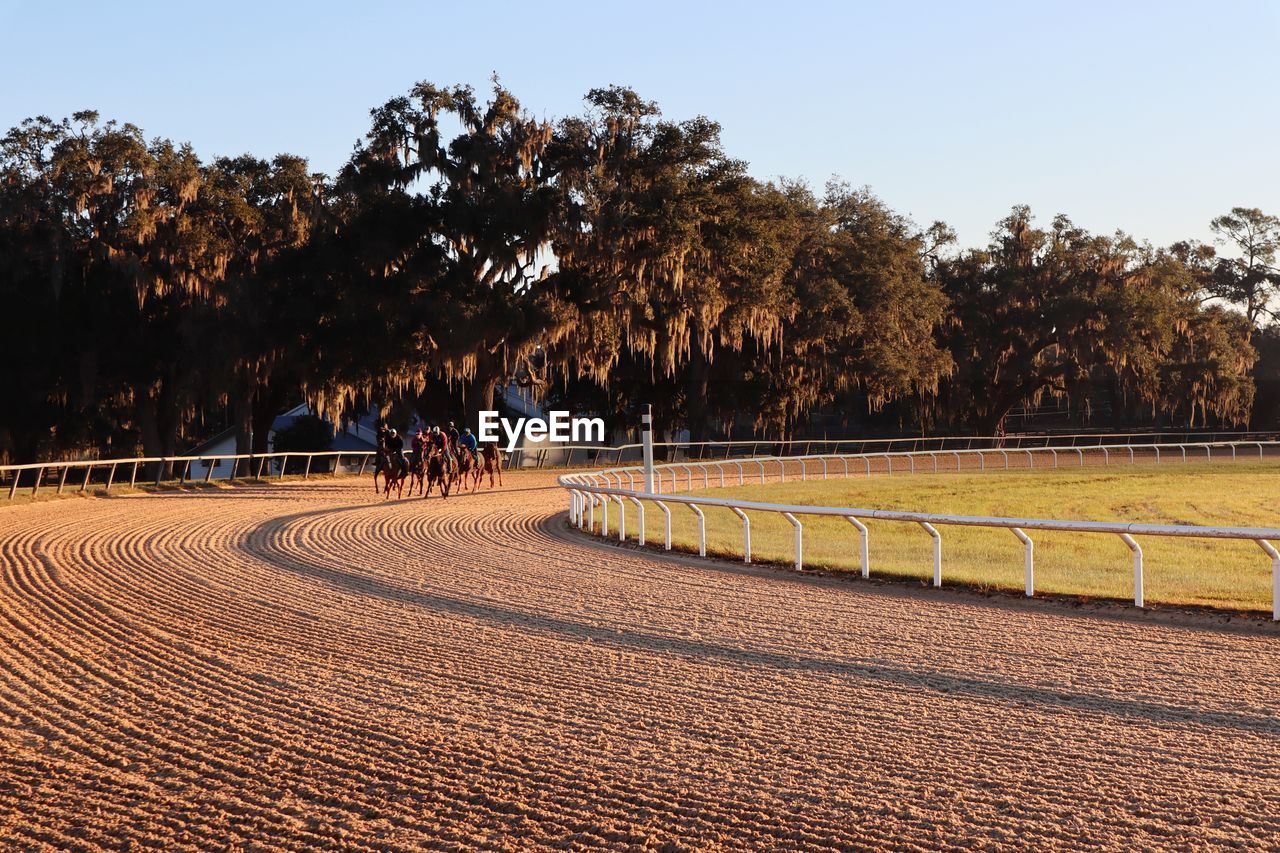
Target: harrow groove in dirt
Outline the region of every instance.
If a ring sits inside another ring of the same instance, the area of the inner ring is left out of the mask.
[[[1280,684],[1275,630],[1198,620],[1164,620],[679,560],[599,544],[565,528],[552,475],[514,473],[505,490],[427,500],[376,500],[366,480],[27,504],[0,513],[0,846],[65,848],[137,845],[381,849],[440,846],[931,846],[945,841],[992,846],[1186,843],[1272,845],[1280,838],[1280,725],[1273,707]]]

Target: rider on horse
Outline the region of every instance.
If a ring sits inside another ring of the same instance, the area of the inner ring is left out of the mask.
[[[420,426],[411,441],[411,461],[415,471],[425,458],[426,447],[427,443],[423,430]]]
[[[406,476],[409,469],[409,465],[404,453],[404,443],[403,438],[398,435],[397,431],[394,428],[389,430],[386,442],[386,449],[392,461],[396,462],[400,466],[401,476]]]
[[[458,445],[469,453],[475,459],[477,444],[476,436],[472,433],[469,427],[464,429],[462,434],[458,440]]]

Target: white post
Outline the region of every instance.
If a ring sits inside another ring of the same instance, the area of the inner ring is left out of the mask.
[[[1140,608],[1144,607],[1143,553],[1141,547],[1128,533],[1119,535],[1133,553],[1134,579],[1134,602],[1136,607]]]
[[[600,495],[601,523],[600,536],[603,538],[608,536],[608,510],[610,499],[607,495]]]
[[[1020,528],[1010,528],[1015,535],[1024,545],[1025,597],[1033,597],[1034,593],[1034,543]]]
[[[671,515],[669,507],[663,501],[654,501],[664,514],[664,531],[665,535],[664,550],[671,550]]]
[[[794,535],[795,567],[797,571],[802,570],[803,566],[803,531],[801,522],[795,516],[788,512],[781,513],[793,526],[795,531]]]
[[[858,519],[852,516],[846,516],[846,518],[858,531],[860,535],[860,560],[861,574],[862,578],[869,578],[869,540],[868,529],[865,524]]]
[[[751,548],[750,525],[749,517],[740,509],[736,507],[729,508],[742,520],[743,526],[743,537],[744,563],[751,563]]]
[[[930,524],[926,522],[920,522],[920,526],[933,537],[933,587],[939,587],[942,585],[941,574],[942,559],[941,554],[941,537],[939,532]]]
[[[619,533],[619,542],[626,542],[626,530],[625,505],[622,496],[615,495],[614,498],[617,501],[619,510],[619,521],[618,525]]]
[[[700,508],[694,504],[688,504],[689,509],[696,514],[698,518],[699,528],[699,556],[706,557],[706,539],[705,518],[704,514]]]
[[[1280,621],[1280,552],[1266,540],[1255,540],[1257,543],[1272,560],[1273,621]]]
[[[652,404],[645,404],[645,410],[642,415],[642,444],[644,479],[645,491],[650,494],[654,494],[654,474],[652,428]]]
[[[645,512],[643,504],[640,500],[634,497],[628,497],[633,502],[637,509],[638,521],[638,530],[637,543],[642,546],[645,545]]]

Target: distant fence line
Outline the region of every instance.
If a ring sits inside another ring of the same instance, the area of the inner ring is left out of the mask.
[[[1280,622],[1280,553],[1269,540],[1280,540],[1280,528],[1255,528],[977,516],[846,507],[776,504],[738,499],[679,495],[682,473],[684,490],[786,481],[789,470],[793,478],[863,475],[972,470],[1010,469],[1012,461],[1031,469],[1068,465],[1085,465],[1086,453],[1109,465],[1116,461],[1129,464],[1148,459],[1159,465],[1167,461],[1260,459],[1280,454],[1280,441],[1261,440],[1024,447],[938,448],[916,451],[887,451],[859,454],[828,454],[683,461],[654,465],[654,491],[644,491],[644,468],[633,466],[561,475],[557,480],[569,495],[569,519],[576,527],[609,536],[609,505],[616,501],[618,508],[618,539],[627,541],[625,500],[636,506],[638,521],[637,543],[645,545],[645,501],[654,504],[664,513],[665,550],[671,550],[671,503],[685,504],[699,521],[699,556],[706,556],[705,506],[727,508],[742,521],[744,562],[751,563],[750,511],[781,515],[794,529],[794,567],[803,569],[803,516],[832,516],[846,519],[859,534],[861,576],[869,577],[869,531],[863,520],[908,522],[919,525],[933,540],[933,586],[942,586],[942,536],[937,526],[964,526],[1008,529],[1024,546],[1025,596],[1034,596],[1034,544],[1027,529],[1113,534],[1119,537],[1132,553],[1134,605],[1141,608],[1145,603],[1143,552],[1134,535],[1243,540],[1254,542],[1272,560],[1272,619]]]
[[[272,452],[261,454],[188,455],[42,462],[0,466],[0,497],[14,498],[25,489],[36,495],[41,487],[84,492],[95,486],[108,492],[125,484],[134,488],[140,482],[152,485],[277,478],[293,475],[308,478],[314,473],[357,475],[366,473],[377,451]],[[807,456],[816,448],[831,454],[853,454],[998,449],[1101,447],[1152,439],[1153,433],[1086,433],[1047,435],[1020,434],[1001,437],[955,436],[888,438],[654,442],[659,458],[666,461],[748,458],[763,454],[774,456]],[[642,451],[640,443],[617,445],[548,445],[519,448],[505,456],[505,468],[581,467],[639,461]],[[1280,441],[1280,432],[1193,431],[1157,434],[1163,442]]]

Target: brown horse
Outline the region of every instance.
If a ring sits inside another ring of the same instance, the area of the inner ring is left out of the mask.
[[[424,488],[426,473],[426,461],[422,452],[412,454],[410,461],[408,480],[410,495],[412,498],[416,486],[420,495],[424,495]]]
[[[494,488],[494,477],[496,471],[497,481],[499,486],[503,485],[502,480],[502,452],[496,443],[488,443],[481,446],[481,452],[483,468],[477,467],[476,476],[477,486],[483,473],[487,473],[489,477],[489,488]]]
[[[385,488],[384,499],[389,498],[393,488],[397,491],[397,499],[401,498],[405,482],[409,475],[409,467],[406,460],[402,458],[397,459],[394,454],[389,454],[387,467],[384,472],[385,482]]]
[[[450,491],[450,479],[449,468],[444,451],[433,448],[426,462],[426,492],[424,497],[429,496],[434,487],[438,482],[443,499],[447,498]]]
[[[453,476],[453,480],[459,490],[465,490],[470,479],[473,493],[478,479],[479,470],[478,461],[472,452],[464,447],[459,447],[456,452],[457,464]]]

